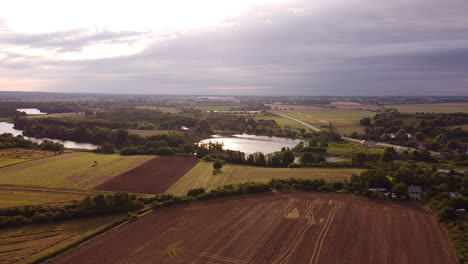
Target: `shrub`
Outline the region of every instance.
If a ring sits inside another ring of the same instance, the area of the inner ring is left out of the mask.
[[[187,196],[195,196],[205,193],[205,189],[203,188],[195,188],[197,189],[192,189],[187,192]]]

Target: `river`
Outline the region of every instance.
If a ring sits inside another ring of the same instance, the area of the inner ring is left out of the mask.
[[[82,149],[93,150],[97,148],[98,146],[88,143],[82,143],[71,141],[55,139],[48,139],[47,137],[47,140],[63,144],[65,148],[74,149]],[[4,122],[0,122],[0,134],[6,133],[10,133],[14,135],[15,136],[22,135],[23,131],[22,130],[14,129],[14,125],[10,123]],[[40,139],[29,137],[24,136],[24,138],[40,143],[46,139]]]

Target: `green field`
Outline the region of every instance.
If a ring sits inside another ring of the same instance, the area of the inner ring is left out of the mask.
[[[445,113],[461,112],[468,113],[468,103],[436,103],[432,104],[411,104],[389,105],[385,105],[386,108],[395,108],[399,110],[397,111],[408,113],[424,112]]]
[[[343,169],[329,168],[297,168],[293,169],[285,168],[270,168],[236,165],[227,164],[221,170],[222,172],[215,175],[212,174],[213,168],[211,162],[207,162],[201,161],[186,174],[167,190],[167,193],[178,195],[185,195],[188,190],[195,188],[202,187],[208,190],[214,188],[228,184],[240,183],[250,181],[266,182],[273,178],[289,178],[318,179],[322,178],[328,181],[338,181],[347,180],[354,173],[361,173],[364,169],[347,168]]]
[[[118,216],[105,216],[86,219],[63,221],[56,223],[52,223],[12,228],[5,228],[0,230],[0,263],[31,263],[41,257],[73,243],[80,239],[97,231],[112,223]]]
[[[327,150],[327,154],[334,156],[347,157],[351,157],[353,153],[354,154],[358,152],[372,153],[377,154],[383,154],[384,150],[384,147],[370,148],[363,146],[357,143],[347,142],[345,143],[330,143],[328,148]]]
[[[189,109],[191,108],[200,110],[205,111],[229,111],[233,109],[234,109],[234,111],[239,108],[245,106],[243,105],[213,105],[209,106],[190,106],[184,107]]]
[[[310,132],[310,129],[305,127],[301,125],[295,121],[284,117],[273,115],[256,115],[255,118],[257,120],[274,120],[280,127],[289,126],[293,129],[299,129],[303,128],[306,129],[307,132]]]
[[[3,167],[15,164],[20,163],[31,160],[32,159],[15,158],[0,158],[0,167]]]
[[[84,192],[61,190],[49,189],[42,189],[20,188],[12,187],[0,186],[0,208],[11,207],[40,204],[47,205],[60,205],[74,201],[79,201],[83,199],[88,193]]]
[[[98,154],[86,152],[74,152],[31,161],[18,164],[11,166],[0,168],[0,184],[16,185],[21,186],[37,186],[53,188],[92,188],[120,174],[140,165],[146,161],[155,157],[153,156],[121,156],[117,154],[110,155]]]

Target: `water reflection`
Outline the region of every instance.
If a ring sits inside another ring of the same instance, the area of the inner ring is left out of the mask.
[[[74,149],[82,149],[93,150],[97,148],[98,146],[88,143],[82,143],[71,141],[55,139],[50,139],[46,138],[44,139],[40,139],[29,137],[24,136],[24,138],[31,140],[35,142],[40,143],[44,141],[46,139],[55,142],[63,144],[65,148]],[[2,122],[0,122],[0,134],[6,133],[10,133],[14,135],[15,136],[22,135],[23,130],[13,129],[14,125],[10,123]]]
[[[240,134],[236,134],[238,135],[229,136],[213,135],[212,138],[201,141],[201,143],[213,142],[220,143],[224,143],[224,149],[228,149],[232,150],[241,151],[247,154],[247,155],[256,152],[262,152],[265,154],[280,151],[282,147],[287,147],[292,148],[302,141],[302,140],[277,137],[260,136],[254,135]]]

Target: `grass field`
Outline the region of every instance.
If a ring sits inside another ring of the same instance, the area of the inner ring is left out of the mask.
[[[137,106],[134,108],[140,109],[153,110],[157,110],[166,113],[178,113],[182,112],[182,109],[178,108],[168,107],[148,106]]]
[[[337,131],[342,134],[350,134],[355,131],[359,132],[363,129],[357,125],[359,120],[365,117],[372,117],[376,113],[367,111],[363,108],[353,109],[349,108],[336,108],[312,106],[296,105],[269,105],[271,108],[273,113],[277,113],[287,115],[305,122],[317,127],[327,127],[331,123]],[[363,106],[347,105],[345,107],[361,107]]]
[[[356,143],[347,142],[345,143],[330,143],[328,148],[327,150],[327,154],[339,156],[344,157],[351,157],[351,155],[356,153],[357,152],[364,152],[370,154],[370,153],[379,154],[383,154],[384,150],[384,148],[383,147],[371,148],[366,147]]]
[[[205,111],[229,111],[232,109],[236,110],[237,109],[244,106],[245,105],[214,105],[210,106],[188,106],[184,108],[192,109],[191,108],[200,110]]]
[[[280,127],[289,126],[294,129],[299,129],[303,128],[307,130],[305,131],[310,131],[310,129],[305,127],[304,127],[293,120],[284,117],[273,115],[255,115],[255,119],[258,120],[274,120]]]
[[[31,225],[14,228],[5,228],[0,230],[0,264],[13,263],[31,263],[40,257],[71,244],[79,239],[96,231],[110,224],[117,216],[106,216],[86,219],[63,221],[59,223],[52,223],[36,225]]]
[[[0,168],[0,184],[16,185],[23,186],[39,186],[52,188],[56,187],[63,188],[92,188],[120,174],[136,167],[155,157],[153,156],[121,156],[116,154],[112,155],[107,155],[84,152],[74,152],[31,161],[6,167]]]
[[[83,199],[86,195],[91,193],[85,192],[73,191],[52,189],[26,188],[11,187],[5,186],[0,186],[0,208],[9,207],[15,207],[20,206],[41,204],[44,205],[60,205],[74,201],[79,201]]]
[[[5,150],[0,150],[0,168],[3,167],[23,162],[28,161],[35,159],[47,157],[51,156],[55,154],[54,152],[46,151],[35,150],[21,149],[3,149]]]
[[[213,170],[212,163],[201,161],[166,191],[166,193],[181,195],[186,194],[187,191],[194,188],[202,187],[206,189],[210,189],[229,184],[240,183],[250,181],[266,182],[273,178],[289,178],[293,177],[297,178],[316,179],[322,178],[328,181],[346,180],[354,173],[361,173],[363,169],[348,168],[344,169],[324,168],[297,168],[293,169],[285,168],[268,168],[227,164],[221,169],[221,173],[213,174]]]
[[[385,108],[395,108],[399,110],[397,111],[409,113],[424,112],[431,112],[440,113],[447,112],[445,113],[456,112],[461,112],[468,113],[468,103],[436,103],[432,104],[410,104],[390,105],[386,105]]]

